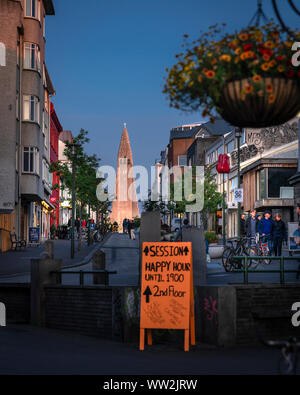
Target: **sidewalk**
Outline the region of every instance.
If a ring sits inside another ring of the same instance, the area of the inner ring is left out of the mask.
[[[43,257],[44,253],[44,247],[42,245],[38,247],[28,247],[24,250],[15,252],[16,251],[11,251],[4,253],[0,253],[0,282],[30,282],[30,260],[33,258],[38,259]],[[96,249],[99,248],[99,242],[88,247],[87,242],[82,242],[82,247],[80,252],[77,251],[78,243],[76,240],[75,245],[75,256],[73,260],[70,258],[71,240],[54,240],[54,259],[62,259],[62,263],[63,267],[79,264],[90,254]]]
[[[19,375],[38,374],[59,374],[76,375],[80,374],[99,375],[162,375],[241,374],[277,374],[280,351],[262,347],[243,347],[227,349],[218,349],[214,346],[199,344],[188,353],[183,352],[183,344],[155,344],[142,352],[138,350],[138,344],[124,344],[102,339],[86,337],[72,333],[26,326],[10,326],[5,328],[0,328],[0,346],[1,350],[0,369],[0,374],[15,374]]]

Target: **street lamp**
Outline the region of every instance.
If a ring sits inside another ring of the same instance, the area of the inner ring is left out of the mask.
[[[76,163],[76,156],[79,145],[75,143],[71,143],[73,144],[70,144],[72,157],[72,211],[71,232],[71,259],[74,259],[75,245],[75,230],[74,232],[75,225],[76,205],[75,181]]]
[[[240,140],[242,136],[243,130],[242,128],[236,128],[235,131],[235,136],[237,139],[237,152],[238,156],[237,160],[238,174],[238,187],[239,189],[241,185],[240,168]],[[241,204],[242,203],[238,202],[238,238],[242,237],[241,236]]]

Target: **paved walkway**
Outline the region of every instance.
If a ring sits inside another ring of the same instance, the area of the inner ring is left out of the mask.
[[[76,375],[80,374],[99,375],[188,375],[211,374],[277,374],[278,361],[280,354],[278,350],[260,347],[242,347],[231,349],[218,349],[213,346],[205,345],[199,345],[188,353],[183,352],[183,343],[174,345],[158,344],[146,348],[144,352],[139,351],[137,345],[123,344],[111,341],[87,337],[68,332],[34,328],[27,326],[0,328],[0,348],[1,352],[0,365],[0,374],[59,374]]]
[[[42,258],[44,254],[44,247],[42,245],[38,247],[28,247],[24,250],[18,251],[11,251],[4,253],[0,253],[0,282],[30,282],[30,260],[33,258]],[[77,240],[75,243],[75,258],[72,260],[70,256],[71,240],[54,240],[54,259],[62,259],[62,263],[63,267],[78,264],[83,261],[86,256],[90,254],[93,250],[99,246],[98,244],[94,244],[88,247],[86,242],[82,242],[82,247],[79,253],[77,250],[78,249]]]

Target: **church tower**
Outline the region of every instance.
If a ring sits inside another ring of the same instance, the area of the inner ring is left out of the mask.
[[[133,164],[132,153],[126,124],[124,124],[118,155],[116,182],[116,189],[115,187],[116,194],[115,199],[112,204],[112,211],[110,217],[112,223],[117,222],[121,226],[125,218],[132,219],[139,216],[139,211],[134,181],[134,177],[129,177]]]

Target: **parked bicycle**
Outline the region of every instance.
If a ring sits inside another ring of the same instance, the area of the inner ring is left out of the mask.
[[[261,335],[259,337],[262,343],[269,347],[273,347],[281,349],[281,355],[278,362],[278,366],[279,374],[284,375],[296,375],[298,366],[298,351],[300,347],[300,342],[295,337],[291,337],[286,341],[275,341],[271,340],[267,341],[263,339]]]
[[[270,256],[271,252],[269,248],[268,237],[264,236],[259,237],[259,236],[255,238],[252,238],[248,241],[250,241],[248,249],[248,255],[251,256]],[[260,263],[262,263],[268,265],[271,263],[271,259],[265,258],[267,259],[259,260],[251,259],[251,263],[248,265],[255,269],[258,265]]]
[[[235,256],[245,256],[245,255],[249,256],[249,253],[247,245],[247,238],[243,238],[239,239],[232,239],[227,241],[232,245],[225,247],[223,252],[222,259],[222,263],[224,268],[226,272],[230,272],[234,269],[240,269],[242,266],[242,262],[233,258]],[[235,245],[233,244],[236,243]]]

